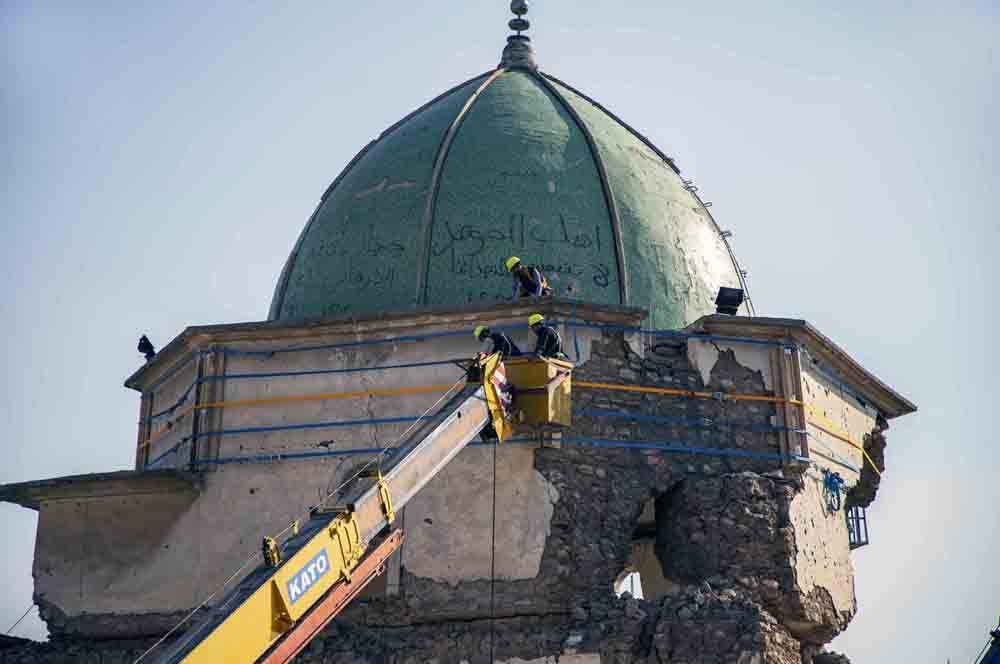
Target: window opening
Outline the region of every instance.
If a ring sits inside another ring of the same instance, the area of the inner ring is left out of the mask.
[[[850,549],[854,549],[869,544],[869,538],[865,508],[861,506],[852,506],[845,509],[849,538]]]

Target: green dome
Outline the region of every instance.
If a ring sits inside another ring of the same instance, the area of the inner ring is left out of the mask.
[[[603,303],[628,304],[649,308],[657,327],[679,327],[712,310],[719,286],[739,286],[737,269],[719,230],[701,201],[687,189],[673,163],[651,144],[595,102],[556,79],[533,68],[500,68],[455,87],[394,125],[363,149],[329,187],[299,238],[279,278],[269,315],[274,320],[399,310],[417,306],[451,305],[510,297],[510,280],[502,261],[512,254],[544,270],[556,295]]]

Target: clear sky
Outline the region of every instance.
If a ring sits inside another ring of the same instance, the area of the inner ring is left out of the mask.
[[[723,228],[731,229],[760,314],[805,317],[921,408],[891,426],[883,487],[869,515],[872,544],[854,553],[859,614],[835,645],[859,662],[970,662],[1000,615],[997,442],[991,418],[997,405],[996,307],[1000,130],[1000,6],[993,2],[701,2],[538,0],[529,15],[539,65],[600,100],[658,144],[699,186]],[[121,383],[142,361],[134,346],[141,331],[161,346],[188,325],[263,319],[281,266],[321,193],[357,150],[391,123],[455,83],[496,66],[506,32],[506,0],[387,1],[307,3],[187,2],[54,3],[0,1],[2,148],[0,342],[0,483],[129,467],[133,460],[138,398]],[[35,512],[0,504],[0,529],[4,533],[0,630],[6,630],[30,603]],[[38,637],[45,631],[33,613],[16,633]]]

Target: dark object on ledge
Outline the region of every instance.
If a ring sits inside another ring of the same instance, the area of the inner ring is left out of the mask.
[[[720,287],[715,302],[717,306],[717,314],[736,315],[738,310],[744,299],[744,292],[742,289],[726,287]]]
[[[146,335],[142,335],[138,342],[137,350],[144,355],[147,362],[155,357],[156,353],[155,348]]]

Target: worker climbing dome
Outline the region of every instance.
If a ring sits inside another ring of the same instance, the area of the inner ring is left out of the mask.
[[[554,296],[649,308],[656,327],[679,327],[714,309],[713,300],[720,286],[740,287],[739,274],[723,237],[704,204],[683,181],[674,162],[594,100],[536,67],[523,11],[514,19],[499,67],[464,82],[412,112],[365,146],[330,185],[292,250],[277,284],[269,318],[293,319],[509,299],[509,279],[503,258],[513,255],[528,256],[549,280]]]

